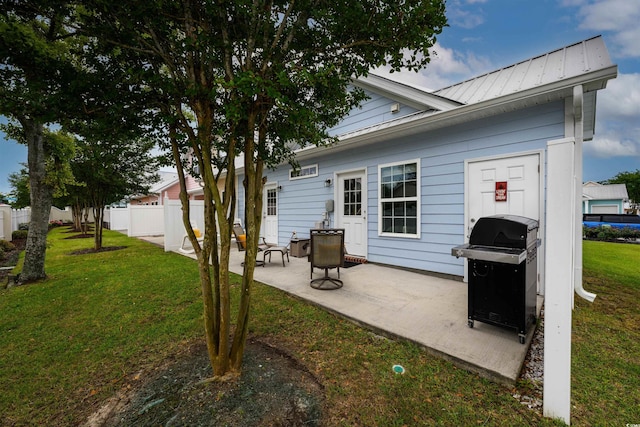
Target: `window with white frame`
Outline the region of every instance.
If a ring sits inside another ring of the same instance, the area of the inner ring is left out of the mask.
[[[318,176],[318,164],[302,166],[298,169],[291,169],[289,172],[289,179],[292,180],[316,177]]]
[[[417,159],[409,161],[383,165],[379,165],[379,234],[386,236],[411,237],[419,237],[420,201],[420,184],[419,179],[420,163]]]

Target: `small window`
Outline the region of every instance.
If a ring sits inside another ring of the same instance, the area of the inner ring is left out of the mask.
[[[288,179],[292,180],[316,177],[318,176],[318,165],[316,164],[314,165],[302,166],[298,169],[291,169],[289,174],[290,178]]]
[[[379,234],[384,236],[415,237],[420,237],[420,199],[419,195],[420,189],[419,175],[420,167],[419,159],[411,162],[380,165],[379,170]]]

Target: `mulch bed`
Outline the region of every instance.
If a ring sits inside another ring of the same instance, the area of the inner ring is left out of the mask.
[[[93,249],[95,248],[90,248],[74,251],[69,254],[73,255],[81,255],[95,253],[107,252],[119,250],[127,248],[127,246],[109,246],[107,247],[103,247],[98,250]]]
[[[94,234],[84,233],[80,233],[82,234],[78,234],[71,236],[63,238],[66,239],[76,239],[89,238],[93,238],[94,236]]]
[[[325,387],[306,367],[282,349],[254,337],[249,337],[244,354],[242,372],[239,378],[220,382],[210,380],[212,373],[204,342],[198,341],[187,346],[177,354],[169,356],[165,362],[150,372],[141,372],[128,382],[120,393],[103,403],[89,418],[84,426],[93,427],[131,426],[148,427],[176,425],[185,426],[224,426],[237,427],[268,426],[307,427],[321,425]]]
[[[10,242],[16,247],[13,251],[7,252],[4,253],[4,257],[0,261],[0,267],[8,267],[16,265],[20,254],[25,248],[26,244],[26,239],[16,239]],[[0,285],[7,285],[7,277],[11,274],[10,271],[12,270],[0,270]]]

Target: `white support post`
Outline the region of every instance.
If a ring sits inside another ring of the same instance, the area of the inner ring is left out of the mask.
[[[574,247],[575,239],[575,177],[574,162],[575,138],[566,138],[548,142],[547,147],[547,176],[546,215],[547,219],[546,236],[546,253],[545,257],[546,271],[544,355],[543,416],[562,419],[566,424],[570,424],[572,303],[573,301],[575,253]]]

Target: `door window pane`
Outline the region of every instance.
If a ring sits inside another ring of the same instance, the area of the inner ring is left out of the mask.
[[[360,216],[362,211],[362,201],[361,178],[352,178],[350,179],[345,179],[343,186],[344,191],[343,202],[343,212],[345,216]]]
[[[277,215],[277,194],[276,189],[267,189],[267,215],[269,216],[273,216]]]

